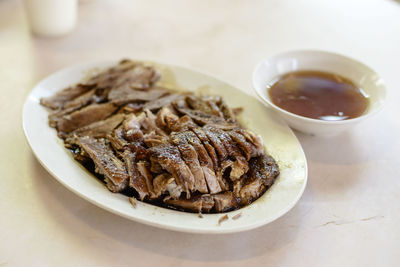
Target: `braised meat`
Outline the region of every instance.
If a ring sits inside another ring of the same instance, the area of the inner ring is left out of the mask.
[[[183,93],[160,87],[157,83],[161,76],[153,67],[130,60],[123,60],[117,65],[103,71],[81,83],[64,89],[52,96],[41,99],[41,104],[50,109],[49,125],[57,130],[58,135],[64,140],[65,147],[71,151],[75,159],[86,166],[100,178],[111,192],[118,192],[128,195],[131,200],[135,199],[169,208],[192,212],[211,213],[225,212],[237,209],[249,204],[258,198],[272,185],[279,174],[279,168],[274,159],[265,153],[261,138],[250,131],[243,128],[235,117],[240,109],[232,109],[218,96],[199,96],[193,93]]]

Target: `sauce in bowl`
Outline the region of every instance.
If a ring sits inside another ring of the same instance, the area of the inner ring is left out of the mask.
[[[313,71],[297,71],[288,73],[282,76],[274,83],[268,87],[268,92],[272,102],[279,107],[285,110],[298,115],[310,118],[331,121],[344,120],[359,117],[365,112],[369,104],[369,100],[365,93],[350,80],[339,75],[327,72]]]

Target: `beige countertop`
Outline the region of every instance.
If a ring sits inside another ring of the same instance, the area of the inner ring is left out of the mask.
[[[79,3],[79,22],[74,32],[61,38],[38,38],[30,35],[21,2],[14,0],[0,0],[0,88],[1,92],[0,119],[0,266],[184,266],[400,266],[400,123],[398,117],[400,113],[400,2],[388,0],[320,1],[315,0],[227,1],[124,1],[86,0]],[[59,69],[79,62],[122,58],[126,57],[157,60],[191,67],[211,73],[251,94],[251,76],[253,68],[260,60],[280,52],[295,49],[321,49],[341,53],[358,59],[375,69],[387,83],[388,96],[385,108],[377,115],[338,136],[331,138],[319,138],[296,133],[308,158],[309,178],[304,195],[291,211],[273,223],[247,232],[215,236],[180,233],[150,227],[116,216],[85,201],[62,186],[35,159],[24,137],[21,124],[22,106],[29,91],[39,80]]]

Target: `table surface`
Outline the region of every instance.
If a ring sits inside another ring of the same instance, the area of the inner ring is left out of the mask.
[[[320,1],[314,0],[295,1],[283,0],[257,1],[234,0],[172,1],[116,1],[90,0],[80,1],[78,26],[71,34],[58,38],[47,38],[31,36],[21,1],[0,0],[0,86],[3,102],[0,106],[0,170],[0,266],[126,266],[150,266],[162,264],[166,266],[268,266],[400,266],[400,141],[399,104],[400,92],[400,2],[387,0]],[[257,62],[277,53],[296,49],[321,49],[341,53],[363,61],[381,74],[387,85],[388,96],[385,108],[377,115],[336,137],[322,138],[296,133],[308,159],[309,179],[304,195],[293,209],[275,222],[251,231],[224,235],[200,235],[175,232],[159,229],[133,222],[110,213],[87,202],[66,189],[47,173],[34,157],[24,137],[21,124],[21,112],[25,98],[35,83],[58,69],[77,63],[92,60],[119,59],[125,57],[157,60],[191,67],[212,73],[251,94],[251,73]]]

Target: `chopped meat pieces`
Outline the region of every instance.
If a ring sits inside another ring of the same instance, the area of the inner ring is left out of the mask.
[[[279,174],[279,169],[274,159],[265,153],[262,140],[258,135],[242,127],[236,117],[240,109],[231,109],[220,96],[201,96],[188,92],[178,92],[164,87],[159,84],[161,76],[153,67],[140,62],[123,60],[116,65],[100,72],[76,85],[60,91],[52,96],[41,99],[40,103],[50,109],[49,125],[57,130],[57,135],[64,140],[64,145],[72,152],[75,159],[97,175],[111,192],[126,194],[134,207],[140,201],[175,209],[200,213],[222,213],[238,209],[253,202],[272,186]],[[229,219],[226,215],[220,218],[219,223]],[[237,219],[241,213],[232,218]]]

